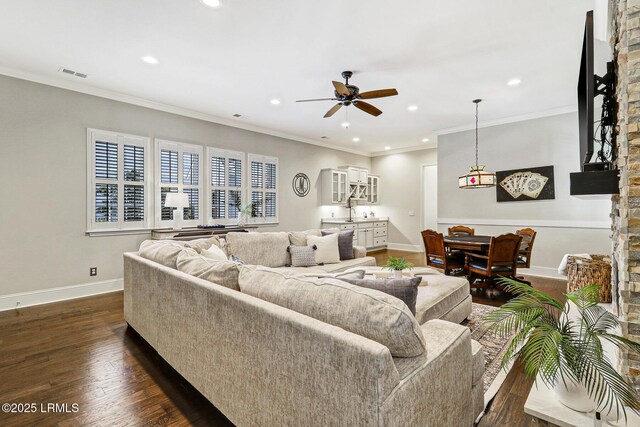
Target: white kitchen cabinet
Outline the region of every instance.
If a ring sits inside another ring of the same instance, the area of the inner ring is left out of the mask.
[[[387,241],[388,219],[382,219],[357,220],[353,222],[349,222],[339,219],[325,219],[322,223],[322,228],[337,228],[341,230],[354,230],[354,245],[363,246],[369,250],[383,249],[387,247],[388,239]]]
[[[376,205],[380,203],[379,194],[379,186],[380,180],[379,176],[372,175],[368,175],[367,196],[367,202],[372,205]]]
[[[367,169],[350,166],[346,168],[348,175],[349,183],[354,184],[358,184],[367,185],[368,170]]]
[[[349,190],[348,175],[347,171],[335,169],[323,169],[321,172],[322,198],[322,205],[345,204],[349,196],[348,193]]]

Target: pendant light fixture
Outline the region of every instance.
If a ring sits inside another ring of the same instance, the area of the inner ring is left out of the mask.
[[[459,188],[466,189],[487,188],[496,186],[496,177],[494,173],[484,171],[485,165],[478,165],[478,105],[483,100],[479,99],[472,100],[476,105],[475,139],[475,165],[469,167],[469,173],[459,177]]]

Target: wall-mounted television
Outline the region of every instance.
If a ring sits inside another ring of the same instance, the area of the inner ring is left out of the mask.
[[[580,196],[617,194],[619,179],[616,163],[617,149],[615,138],[616,103],[615,88],[615,65],[613,61],[607,63],[607,73],[601,77],[594,74],[594,32],[593,11],[589,11],[586,15],[582,51],[577,88],[578,106],[579,140],[579,150],[581,166],[581,172],[570,173],[570,194]],[[595,122],[595,112],[594,99],[602,95],[602,111],[600,119]]]

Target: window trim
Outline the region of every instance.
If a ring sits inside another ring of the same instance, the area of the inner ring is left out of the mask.
[[[203,223],[203,169],[204,148],[202,145],[192,144],[169,140],[154,138],[154,176],[155,180],[154,191],[155,200],[154,207],[154,212],[155,228],[171,228],[174,224],[173,220],[162,221],[162,216],[161,189],[164,187],[178,188],[178,192],[182,192],[186,188],[198,189],[198,219],[192,220],[183,220],[182,225],[184,228],[189,227],[195,227]],[[161,180],[161,150],[168,149],[174,151],[178,151],[178,184],[163,184]],[[198,185],[193,185],[184,184],[183,168],[183,152],[195,153],[198,154]]]
[[[260,217],[253,217],[249,216],[246,223],[254,225],[279,224],[279,213],[280,205],[279,194],[280,176],[279,158],[277,157],[248,153],[247,156],[247,166],[246,168],[247,180],[246,203],[250,203],[252,192],[257,191],[263,193],[263,201],[264,199],[264,194],[268,192],[275,192],[276,202],[276,210],[275,217],[266,217],[266,210],[263,206],[263,215]],[[276,180],[276,189],[270,189],[263,188],[259,189],[253,189],[251,182],[251,162],[260,162],[263,164],[263,185],[266,185],[266,167],[264,167],[265,163],[275,164],[276,168],[276,172],[275,176]]]
[[[206,154],[205,177],[206,183],[205,187],[206,199],[205,207],[206,211],[205,223],[212,221],[218,224],[227,225],[236,225],[241,218],[228,218],[229,210],[229,200],[228,198],[230,190],[239,190],[242,194],[241,199],[243,205],[247,203],[247,177],[246,173],[247,167],[247,160],[246,153],[232,150],[224,149],[208,146],[206,150]],[[212,182],[211,165],[211,157],[221,157],[225,158],[225,186],[213,186]],[[218,189],[225,190],[225,218],[211,218],[212,208],[211,194],[214,189]],[[241,177],[242,182],[240,187],[231,187],[229,184],[229,168],[228,159],[236,159],[241,161],[242,172]]]
[[[151,166],[151,147],[150,138],[142,136],[91,128],[87,128],[87,146],[86,213],[86,234],[95,235],[107,233],[130,233],[134,231],[145,232],[152,228],[151,207],[153,203],[153,174]],[[98,180],[95,175],[96,168],[95,155],[96,141],[103,141],[118,144],[118,162],[117,179],[111,182],[118,186],[118,222],[99,223],[95,221],[95,187]],[[144,186],[144,221],[124,222],[124,185],[131,185],[132,181],[124,181],[124,145],[132,145],[141,146],[145,149],[144,162],[144,180],[139,185]]]

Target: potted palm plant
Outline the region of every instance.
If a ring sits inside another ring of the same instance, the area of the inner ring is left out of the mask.
[[[402,278],[402,274],[403,270],[407,269],[411,269],[415,266],[413,264],[408,262],[403,258],[389,257],[386,264],[383,268],[391,270],[394,278]]]
[[[513,293],[515,297],[485,317],[483,321],[488,328],[503,337],[513,336],[501,361],[503,368],[521,356],[525,372],[530,378],[539,378],[550,388],[554,390],[560,402],[573,409],[584,412],[589,412],[596,409],[618,418],[622,412],[626,420],[626,407],[640,414],[640,402],[637,393],[614,368],[603,350],[602,342],[607,341],[620,348],[640,354],[640,345],[611,332],[619,326],[618,318],[599,305],[599,286],[588,286],[565,294],[568,301],[564,304],[541,291],[512,279],[502,278],[500,282],[507,292]]]

